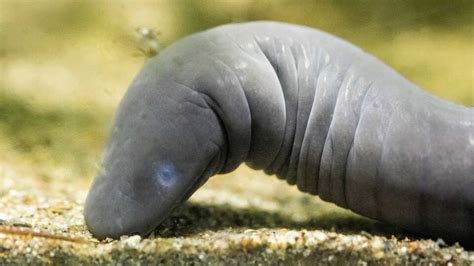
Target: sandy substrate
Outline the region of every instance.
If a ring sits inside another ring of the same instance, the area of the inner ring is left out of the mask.
[[[453,243],[414,235],[397,228],[361,217],[298,191],[284,182],[243,167],[230,175],[214,177],[192,197],[189,203],[178,210],[146,239],[134,236],[100,242],[92,237],[85,226],[82,214],[84,201],[92,176],[98,167],[101,152],[113,114],[120,99],[147,57],[136,42],[135,28],[145,26],[158,31],[158,44],[164,48],[179,37],[223,23],[250,19],[286,21],[318,28],[344,38],[372,54],[430,93],[449,101],[472,107],[474,103],[472,90],[474,82],[472,52],[472,1],[416,1],[353,1],[350,6],[341,1],[86,1],[4,1],[0,2],[0,264],[118,264],[211,264],[395,264],[474,265],[474,251]]]
[[[0,194],[0,264],[16,263],[21,264],[29,263],[38,264],[115,263],[119,261],[132,264],[149,263],[178,264],[232,264],[243,263],[286,264],[328,264],[429,263],[474,265],[474,253],[457,244],[447,244],[441,239],[425,239],[411,235],[403,230],[369,220],[325,203],[314,197],[303,194],[272,177],[267,177],[243,167],[233,174],[215,177],[195,194],[187,204],[179,209],[146,239],[137,236],[123,237],[119,240],[108,239],[100,242],[93,238],[85,226],[82,214],[84,201],[89,181],[64,179],[32,178],[12,179],[6,174]]]

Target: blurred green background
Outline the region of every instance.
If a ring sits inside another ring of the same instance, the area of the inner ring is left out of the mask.
[[[450,0],[392,1],[387,0],[329,1],[251,0],[206,1],[174,0],[164,1],[114,1],[0,0],[0,181],[4,176],[19,176],[14,182],[20,182],[22,177],[31,176],[45,181],[82,178],[87,185],[97,168],[102,147],[112,115],[122,95],[146,58],[139,55],[134,35],[136,27],[145,26],[159,31],[159,41],[164,48],[180,37],[224,23],[257,20],[276,20],[306,25],[321,29],[351,41],[379,58],[424,89],[447,100],[474,107],[473,85],[474,77],[473,32],[474,0]],[[249,174],[248,170],[240,170],[241,175]],[[11,185],[1,181],[0,186]]]

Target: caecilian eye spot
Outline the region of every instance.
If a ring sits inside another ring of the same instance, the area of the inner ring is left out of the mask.
[[[176,181],[176,171],[174,165],[171,163],[157,163],[154,168],[155,168],[155,178],[159,185],[167,187],[172,186]]]

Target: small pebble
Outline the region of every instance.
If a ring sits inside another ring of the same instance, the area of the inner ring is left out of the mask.
[[[138,235],[134,235],[134,236],[129,237],[124,240],[123,241],[123,242],[127,248],[132,249],[137,249],[140,243],[141,239],[142,238]]]
[[[378,250],[383,250],[385,245],[384,246],[384,242],[379,238],[375,238],[372,242],[372,248]]]
[[[451,260],[452,259],[452,255],[450,254],[444,254],[443,257],[444,260],[447,261]]]
[[[320,241],[324,241],[328,239],[328,237],[323,232],[317,231],[315,233],[315,238]]]
[[[400,250],[400,252],[398,252],[402,255],[405,255],[407,253],[407,249],[404,245]]]
[[[4,221],[5,222],[9,220],[11,218],[9,216],[3,213],[0,213],[0,221]]]
[[[436,240],[436,244],[437,243],[439,247],[443,247],[447,246],[447,245],[443,239],[439,238]]]
[[[206,258],[206,254],[203,252],[201,252],[198,256],[198,258],[202,261],[204,261]]]

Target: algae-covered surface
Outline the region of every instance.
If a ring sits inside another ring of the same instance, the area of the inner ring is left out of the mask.
[[[170,44],[179,37],[223,23],[250,20],[276,20],[302,24],[322,29],[351,41],[381,59],[418,85],[439,97],[473,107],[473,26],[474,6],[472,1],[379,1],[352,1],[350,6],[344,1],[140,1],[5,1],[0,1],[0,264],[94,264],[101,263],[145,264],[149,263],[184,264],[369,264],[424,263],[474,265],[474,252],[461,245],[412,234],[401,229],[364,218],[300,192],[274,177],[243,167],[232,173],[211,178],[184,206],[177,210],[147,238],[132,236],[100,242],[92,237],[84,224],[83,205],[90,183],[100,164],[100,154],[112,116],[120,98],[147,56]],[[157,32],[158,46],[137,47],[136,27],[148,26]]]

